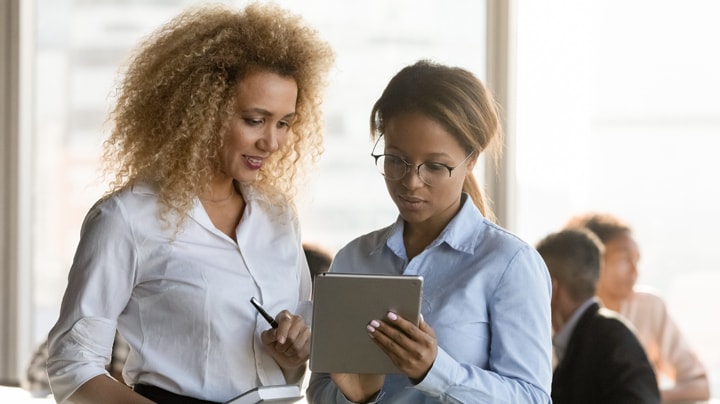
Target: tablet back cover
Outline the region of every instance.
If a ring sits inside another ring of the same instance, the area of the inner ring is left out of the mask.
[[[371,320],[384,320],[388,311],[392,311],[418,325],[421,305],[423,279],[419,276],[402,276],[359,274],[346,274],[333,272],[317,275],[314,282],[310,368],[313,372],[334,373],[372,373],[387,374],[400,372],[369,336],[366,327]]]

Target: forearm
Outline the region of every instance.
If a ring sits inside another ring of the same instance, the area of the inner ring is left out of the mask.
[[[430,395],[439,397],[448,402],[468,402],[483,403],[506,402],[517,402],[539,404],[546,404],[551,402],[549,392],[537,385],[531,382],[529,378],[520,377],[517,373],[504,375],[497,372],[485,369],[466,363],[462,363],[451,357],[444,350],[440,349],[436,360],[431,369],[425,377],[415,388],[425,392]]]
[[[693,379],[681,381],[679,381],[674,385],[661,390],[661,397],[663,402],[684,401],[709,400],[710,396],[710,392],[709,383],[707,377],[704,375]]]
[[[136,393],[128,387],[113,379],[105,375],[99,375],[87,381],[71,395],[68,401],[72,403],[81,404],[91,404],[95,403],[112,404],[152,404],[152,401]]]

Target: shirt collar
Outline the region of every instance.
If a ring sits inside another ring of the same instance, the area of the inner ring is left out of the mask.
[[[552,341],[558,361],[561,361],[563,358],[571,337],[576,326],[583,313],[587,310],[587,308],[599,300],[595,297],[591,297],[584,302],[578,307],[565,324],[562,329],[555,334]]]
[[[440,234],[428,247],[433,247],[444,243],[456,250],[464,253],[473,254],[481,235],[481,226],[477,226],[478,221],[483,221],[484,218],[468,194],[464,193],[461,196],[461,205],[460,209]],[[406,253],[403,239],[404,219],[399,215],[394,224],[388,228],[387,236],[378,245],[375,251],[377,251],[385,245],[399,257],[405,257]]]
[[[197,195],[193,201],[193,207],[187,213],[188,217],[195,221],[203,227],[210,231],[219,235],[224,235],[214,225],[208,215]],[[245,209],[242,217],[248,217],[254,208],[253,205],[256,202],[267,202],[267,199],[251,185],[247,183],[242,183],[238,182],[237,185],[245,201]],[[136,194],[143,194],[158,195],[158,188],[156,184],[146,181],[139,181],[131,186],[131,191]]]

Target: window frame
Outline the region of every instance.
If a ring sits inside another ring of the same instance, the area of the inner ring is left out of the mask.
[[[18,0],[3,0],[0,4],[0,15],[4,16],[3,25],[9,29],[0,30],[0,54],[5,62],[0,65],[0,124],[2,131],[0,158],[0,217],[0,227],[4,230],[0,235],[0,317],[0,322],[3,326],[0,335],[0,383],[17,385],[30,356],[31,314],[32,291],[31,286],[30,216],[32,209],[30,154],[32,134],[31,123],[33,89],[32,85],[33,75],[32,61],[34,49],[32,19],[35,3]]]

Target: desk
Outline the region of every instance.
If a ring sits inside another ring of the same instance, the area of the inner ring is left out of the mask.
[[[27,404],[39,404],[56,403],[52,396],[40,398],[35,398],[27,391],[19,387],[0,386],[0,403]]]

